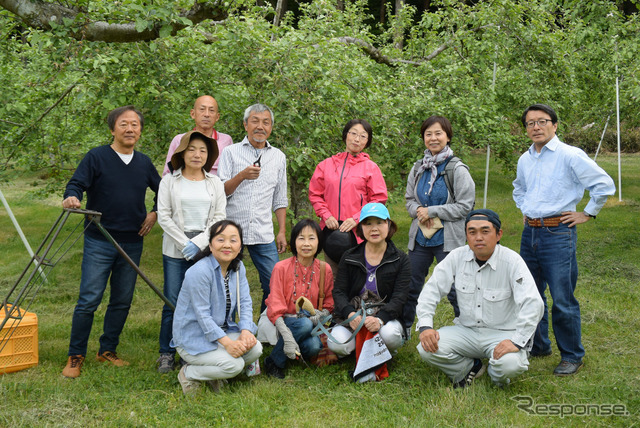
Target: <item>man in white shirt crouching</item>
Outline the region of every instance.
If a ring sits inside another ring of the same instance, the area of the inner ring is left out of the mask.
[[[499,386],[506,386],[511,379],[527,370],[529,362],[527,353],[531,348],[533,335],[542,316],[544,306],[534,280],[523,259],[514,251],[499,245],[502,234],[500,217],[491,209],[472,210],[466,218],[465,228],[468,245],[455,249],[437,266],[419,296],[417,310],[420,344],[416,347],[422,359],[429,364],[442,370],[452,382],[454,388],[463,388],[469,385],[486,370],[481,359],[488,358],[488,372],[493,382]],[[433,329],[433,319],[437,304],[455,286],[461,315],[453,321],[455,325],[442,327],[438,330]]]

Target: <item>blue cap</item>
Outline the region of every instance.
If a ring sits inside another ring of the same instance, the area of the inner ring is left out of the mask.
[[[379,218],[385,220],[390,219],[389,211],[383,204],[379,203],[367,203],[361,210],[360,217],[359,221],[361,222],[369,217],[374,217]]]
[[[472,220],[485,220],[490,222],[496,226],[499,230],[501,227],[501,222],[499,217],[497,213],[489,209],[477,209],[472,211],[467,215],[465,223],[465,229],[468,222]]]

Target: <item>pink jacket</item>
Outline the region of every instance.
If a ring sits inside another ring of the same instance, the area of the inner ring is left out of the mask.
[[[341,221],[351,217],[358,223],[361,209],[364,205],[370,202],[377,202],[385,204],[388,198],[386,184],[379,168],[370,158],[368,154],[361,152],[354,157],[347,152],[343,152],[326,159],[318,164],[309,184],[309,199],[316,213],[321,218],[320,225],[324,229],[326,219],[332,216]]]

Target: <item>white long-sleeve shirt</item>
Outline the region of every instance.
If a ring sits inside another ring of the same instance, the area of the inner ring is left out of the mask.
[[[514,251],[498,244],[489,260],[482,266],[478,266],[473,251],[466,245],[451,251],[442,262],[438,263],[433,273],[424,286],[418,300],[417,310],[418,322],[417,327],[433,327],[433,319],[438,302],[455,286],[460,313],[459,317],[454,320],[456,324],[472,328],[486,328],[513,331],[512,342],[525,349],[530,341],[543,314],[544,306],[534,280],[523,259]]]

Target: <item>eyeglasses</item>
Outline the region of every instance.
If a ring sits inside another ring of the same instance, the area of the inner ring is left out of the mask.
[[[541,120],[534,121],[530,121],[526,122],[526,127],[528,128],[532,128],[537,124],[541,127],[547,126],[546,125],[547,123],[551,123],[553,121],[550,119],[539,119]]]
[[[368,139],[368,134],[359,134],[355,132],[351,131],[347,133],[349,134],[348,135],[355,139],[355,138],[359,138],[364,140]]]

